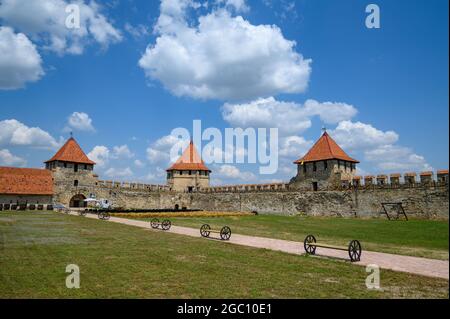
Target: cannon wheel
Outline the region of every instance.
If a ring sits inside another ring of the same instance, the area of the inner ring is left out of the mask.
[[[104,218],[103,212],[99,212],[98,214],[98,218],[103,220]]]
[[[171,224],[170,220],[164,220],[161,225],[163,230],[167,230],[166,231],[170,229],[171,228]]]
[[[104,212],[103,215],[103,219],[105,220],[109,220],[110,218],[110,214],[108,212]]]
[[[220,232],[220,236],[222,240],[229,240],[231,236],[231,230],[228,226],[224,226],[221,230]]]
[[[307,254],[309,254],[314,255],[316,251],[316,246],[309,245],[312,243],[316,243],[316,239],[313,235],[309,235],[305,238],[304,243],[304,248]]]
[[[202,237],[209,237],[210,233],[209,229],[210,230],[211,229],[210,225],[206,224],[202,225],[200,229],[200,233]]]
[[[87,215],[87,211],[85,210],[83,211],[79,211],[79,216],[83,216],[83,217]]]
[[[360,242],[357,240],[353,240],[349,243],[348,250],[349,256],[352,262],[360,261],[362,250]]]
[[[159,224],[159,220],[157,218],[153,218],[150,223],[151,227],[155,229],[158,228]]]

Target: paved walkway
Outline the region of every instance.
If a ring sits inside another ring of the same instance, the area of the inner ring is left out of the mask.
[[[418,257],[406,256],[385,253],[366,251],[362,251],[361,262],[356,262],[353,264],[364,266],[371,264],[376,264],[382,269],[387,269],[431,277],[449,279],[449,261],[430,259]],[[305,253],[302,242],[298,242],[285,240],[234,234],[232,234],[230,240],[223,243],[228,243],[258,248],[262,248],[294,254],[301,255]],[[115,217],[111,217],[108,221],[149,229],[155,231],[162,231],[152,229],[149,222]],[[349,259],[347,251],[342,251],[324,248],[317,248],[316,255],[320,256],[336,258]],[[198,229],[176,226],[172,226],[168,232],[195,237],[201,237]],[[97,215],[88,214],[87,217],[97,219]],[[70,213],[76,216],[77,213]]]

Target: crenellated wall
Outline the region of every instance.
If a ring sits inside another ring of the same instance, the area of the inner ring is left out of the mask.
[[[319,216],[378,216],[383,202],[401,202],[409,215],[425,218],[438,218],[449,219],[449,206],[448,179],[439,181],[423,179],[412,182],[391,182],[387,179],[376,183],[377,177],[370,183],[344,183],[338,187],[325,189],[317,191],[292,189],[287,183],[240,185],[209,187],[193,193],[171,191],[167,186],[124,182],[104,181],[97,181],[95,185],[79,185],[75,187],[70,187],[66,184],[61,186],[55,197],[66,206],[74,195],[83,194],[86,198],[94,196],[98,199],[104,198],[110,200],[115,208],[134,209],[170,209],[179,208],[198,209],[216,211],[256,211],[261,214],[282,214],[286,215],[299,214]]]

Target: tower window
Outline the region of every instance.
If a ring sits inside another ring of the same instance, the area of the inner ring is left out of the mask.
[[[78,165],[76,164],[74,164],[74,172],[78,172]]]
[[[181,174],[179,175],[183,175],[183,171],[178,172]]]
[[[318,170],[317,169],[316,162],[313,162],[313,170],[314,172]]]
[[[337,161],[338,164],[338,168],[339,170],[341,165],[340,160]]]
[[[77,187],[79,183],[78,180],[74,180],[74,186]]]
[[[304,162],[302,166],[303,166],[303,173],[306,173],[306,165]]]
[[[324,162],[324,169],[327,170],[328,168],[328,164],[326,160]]]
[[[64,168],[67,168],[67,163],[64,162],[63,164]]]

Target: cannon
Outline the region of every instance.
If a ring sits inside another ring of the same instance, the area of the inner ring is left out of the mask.
[[[155,218],[151,220],[150,224],[153,229],[159,229],[159,228],[165,231],[169,230],[171,228],[171,224],[170,220],[164,220],[161,222],[156,218]]]
[[[209,237],[211,233],[219,233],[222,240],[229,240],[231,236],[231,231],[230,227],[226,226],[222,227],[219,231],[219,229],[211,229],[210,225],[209,224],[205,224],[201,226],[200,231],[201,236],[207,238],[205,237]]]
[[[78,211],[78,215],[84,217],[87,215],[87,209],[83,210]]]
[[[102,220],[109,220],[110,218],[110,214],[108,212],[102,211],[98,213],[98,218]]]
[[[304,249],[308,255],[315,255],[316,249],[318,247],[347,251],[350,258],[351,262],[355,262],[360,261],[361,256],[362,252],[362,248],[360,242],[357,240],[351,240],[347,247],[341,246],[337,246],[319,243],[317,243],[316,238],[312,235],[308,235],[304,241]]]

